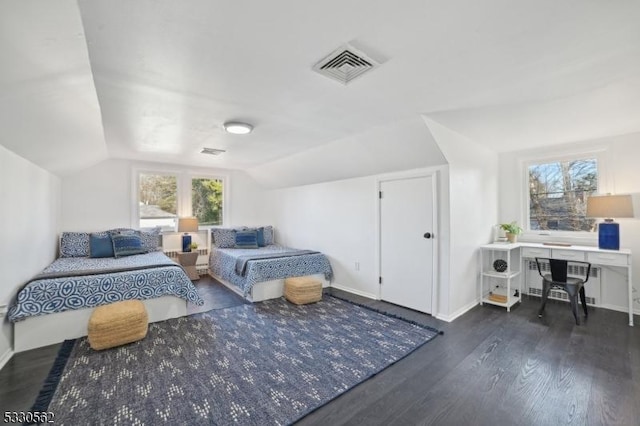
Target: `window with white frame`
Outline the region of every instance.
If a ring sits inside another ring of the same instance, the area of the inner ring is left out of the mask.
[[[192,216],[197,217],[200,225],[207,226],[222,225],[223,221],[223,180],[219,178],[195,177],[191,179],[191,202]]]
[[[175,230],[178,217],[196,216],[200,226],[224,225],[224,202],[225,198],[224,189],[224,178],[208,176],[195,176],[188,173],[177,173],[149,171],[136,171],[137,196],[135,201],[139,228],[146,228],[158,226],[165,230]]]
[[[597,155],[578,158],[532,162],[527,163],[528,189],[527,207],[528,217],[528,229],[532,231],[553,231],[586,232],[595,230],[595,219],[586,217],[586,206],[587,198],[591,195],[597,193],[599,176]]]
[[[159,226],[165,229],[175,228],[178,211],[178,179],[177,175],[157,173],[151,173],[141,172],[138,176],[138,219],[140,228],[147,228]]]

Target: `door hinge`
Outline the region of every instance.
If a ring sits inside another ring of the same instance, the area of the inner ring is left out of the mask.
[[[383,277],[379,276],[379,284],[382,284],[382,278]]]
[[[382,191],[379,191],[379,199],[382,199],[383,198]]]

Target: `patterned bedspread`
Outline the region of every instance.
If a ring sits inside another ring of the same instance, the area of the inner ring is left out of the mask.
[[[277,245],[269,245],[258,249],[212,248],[209,264],[212,273],[233,284],[240,288],[245,296],[249,293],[254,285],[259,282],[298,276],[303,276],[315,274],[324,274],[327,280],[332,279],[332,270],[329,261],[325,255],[320,253],[278,258],[272,258],[248,261],[245,276],[241,276],[236,273],[236,261],[238,257],[263,253],[267,254],[290,251],[293,249]]]
[[[27,284],[18,294],[17,299],[9,310],[9,320],[15,322],[27,317],[97,306],[123,300],[136,299],[149,299],[169,295],[176,296],[201,306],[204,302],[193,284],[179,265],[167,257],[163,252],[156,252],[119,258],[94,258],[76,257],[60,258],[44,269],[43,274],[59,275],[63,273],[69,273],[69,277],[61,277],[36,279]],[[78,271],[100,271],[96,274],[76,275]]]

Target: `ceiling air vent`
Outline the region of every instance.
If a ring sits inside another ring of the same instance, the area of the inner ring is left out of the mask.
[[[315,71],[323,75],[338,81],[346,85],[358,77],[380,65],[379,63],[364,53],[347,44],[341,47],[319,62],[313,68]]]
[[[201,152],[201,153],[205,154],[216,155],[216,156],[226,152],[226,150],[211,148],[204,147]]]

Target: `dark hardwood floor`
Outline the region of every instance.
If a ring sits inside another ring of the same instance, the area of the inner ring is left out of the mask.
[[[300,420],[301,425],[393,424],[402,425],[424,424],[449,425],[601,425],[640,425],[640,327],[627,327],[627,314],[591,307],[589,318],[580,326],[575,326],[568,303],[549,301],[543,320],[536,316],[539,298],[527,298],[510,312],[491,306],[476,307],[452,323],[445,323],[429,316],[380,301],[375,301],[335,290],[329,290],[338,296],[444,330],[445,334],[426,344],[405,358]],[[0,373],[0,413],[6,410],[29,410],[55,358],[59,344],[14,355]],[[229,308],[245,301],[211,279],[205,278],[197,283],[206,303],[200,310]]]

